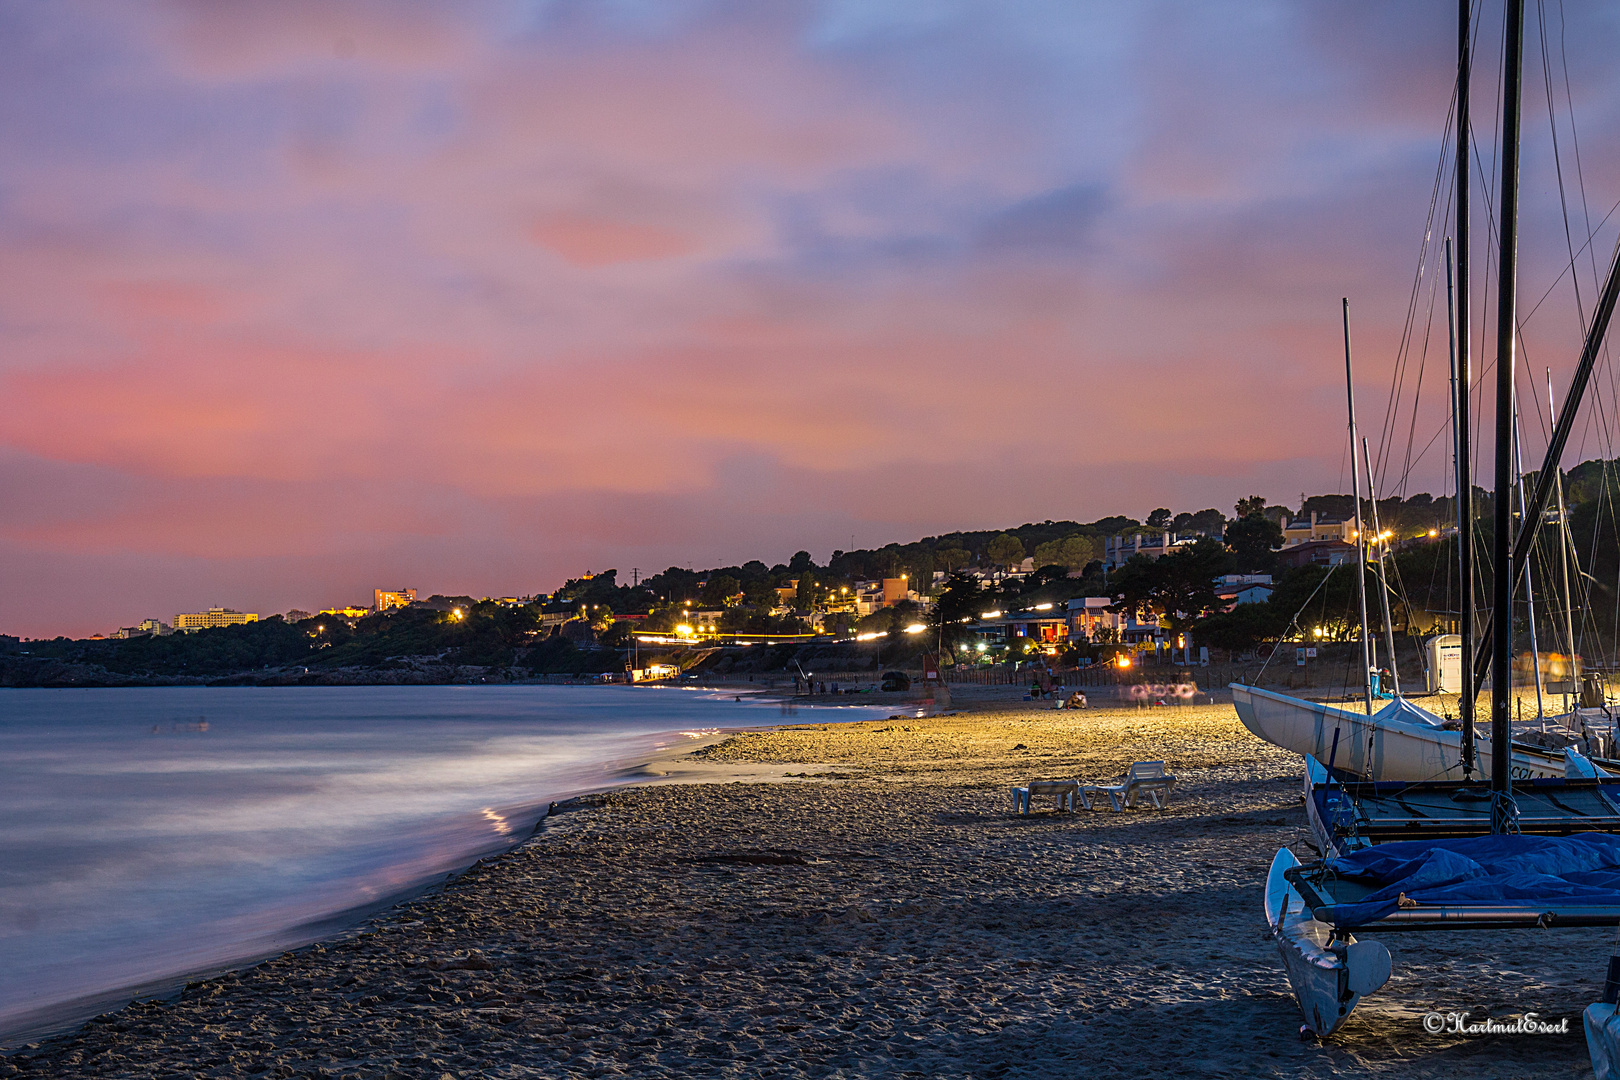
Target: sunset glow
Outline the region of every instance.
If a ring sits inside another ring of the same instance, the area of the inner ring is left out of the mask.
[[[385,581],[469,596],[539,592],[589,569],[706,565],[901,541],[951,529],[1221,505],[1256,491],[1282,502],[1344,481],[1338,297],[1353,297],[1367,410],[1385,400],[1450,96],[1452,13],[1406,6],[847,4],[173,3],[7,5],[0,40],[0,499],[5,632],[85,634],[148,616],[224,603],[266,612],[349,604]],[[1582,6],[1568,49],[1594,223],[1615,202],[1616,26]],[[1524,293],[1535,301],[1566,262],[1546,151],[1527,144]],[[1579,333],[1560,293],[1526,327],[1530,362],[1567,371]],[[1410,488],[1441,491],[1443,439]],[[1443,325],[1429,371],[1443,382]]]

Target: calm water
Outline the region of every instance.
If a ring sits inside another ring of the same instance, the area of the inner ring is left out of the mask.
[[[528,687],[194,688],[78,690],[0,690],[0,1037],[76,1019],[115,1003],[114,994],[287,948],[331,933],[369,908],[522,839],[552,799],[610,783],[617,766],[658,746],[684,741],[681,730],[766,724],[784,720],[780,708],[674,689]]]

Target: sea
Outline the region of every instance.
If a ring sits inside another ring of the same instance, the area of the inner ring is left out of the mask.
[[[802,721],[780,704],[732,700],[734,695],[679,687],[523,686],[50,689],[0,689],[0,1045],[9,1045],[78,1022],[143,994],[166,993],[185,980],[343,933],[382,908],[529,836],[551,801],[620,783],[624,767],[717,730]],[[888,709],[817,710],[816,720],[887,715]]]

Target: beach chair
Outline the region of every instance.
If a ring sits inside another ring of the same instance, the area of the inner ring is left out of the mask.
[[[1145,795],[1156,809],[1163,810],[1167,804],[1176,778],[1165,772],[1163,761],[1134,763],[1121,783],[1113,785],[1081,785],[1079,791],[1080,802],[1088,809],[1092,809],[1092,799],[1106,796],[1116,813],[1126,808],[1135,808],[1138,797]]]
[[[1037,796],[1051,797],[1058,811],[1073,812],[1077,801],[1082,801],[1079,782],[1074,780],[1035,780],[1022,787],[1014,787],[1010,789],[1014,812],[1021,815],[1028,815],[1031,811],[1033,798]]]

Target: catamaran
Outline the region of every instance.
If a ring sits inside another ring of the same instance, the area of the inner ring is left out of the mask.
[[[1371,933],[1620,925],[1620,780],[1571,745],[1552,755],[1514,741],[1511,714],[1513,595],[1554,488],[1560,463],[1620,294],[1620,244],[1614,252],[1532,494],[1520,504],[1524,527],[1516,535],[1508,501],[1514,472],[1512,380],[1515,363],[1523,0],[1506,0],[1503,60],[1495,421],[1495,491],[1491,609],[1478,652],[1472,648],[1472,485],[1468,478],[1469,259],[1471,0],[1460,0],[1456,105],[1456,255],[1446,245],[1457,451],[1463,681],[1457,730],[1400,698],[1375,714],[1368,685],[1362,713],[1234,685],[1239,715],[1255,734],[1305,754],[1305,797],[1317,856],[1304,863],[1287,847],[1275,854],[1267,879],[1263,911],[1305,1021],[1302,1031],[1326,1038],[1343,1024],[1363,997],[1381,989],[1391,974],[1391,954]],[[1583,1013],[1588,1046],[1597,1080],[1620,1080],[1620,956],[1610,958],[1602,998]],[[1488,667],[1491,678],[1489,738],[1474,731],[1474,696]],[[1362,626],[1366,628],[1365,574],[1362,578]],[[1364,671],[1372,665],[1363,629]],[[1347,379],[1350,352],[1346,306]]]

